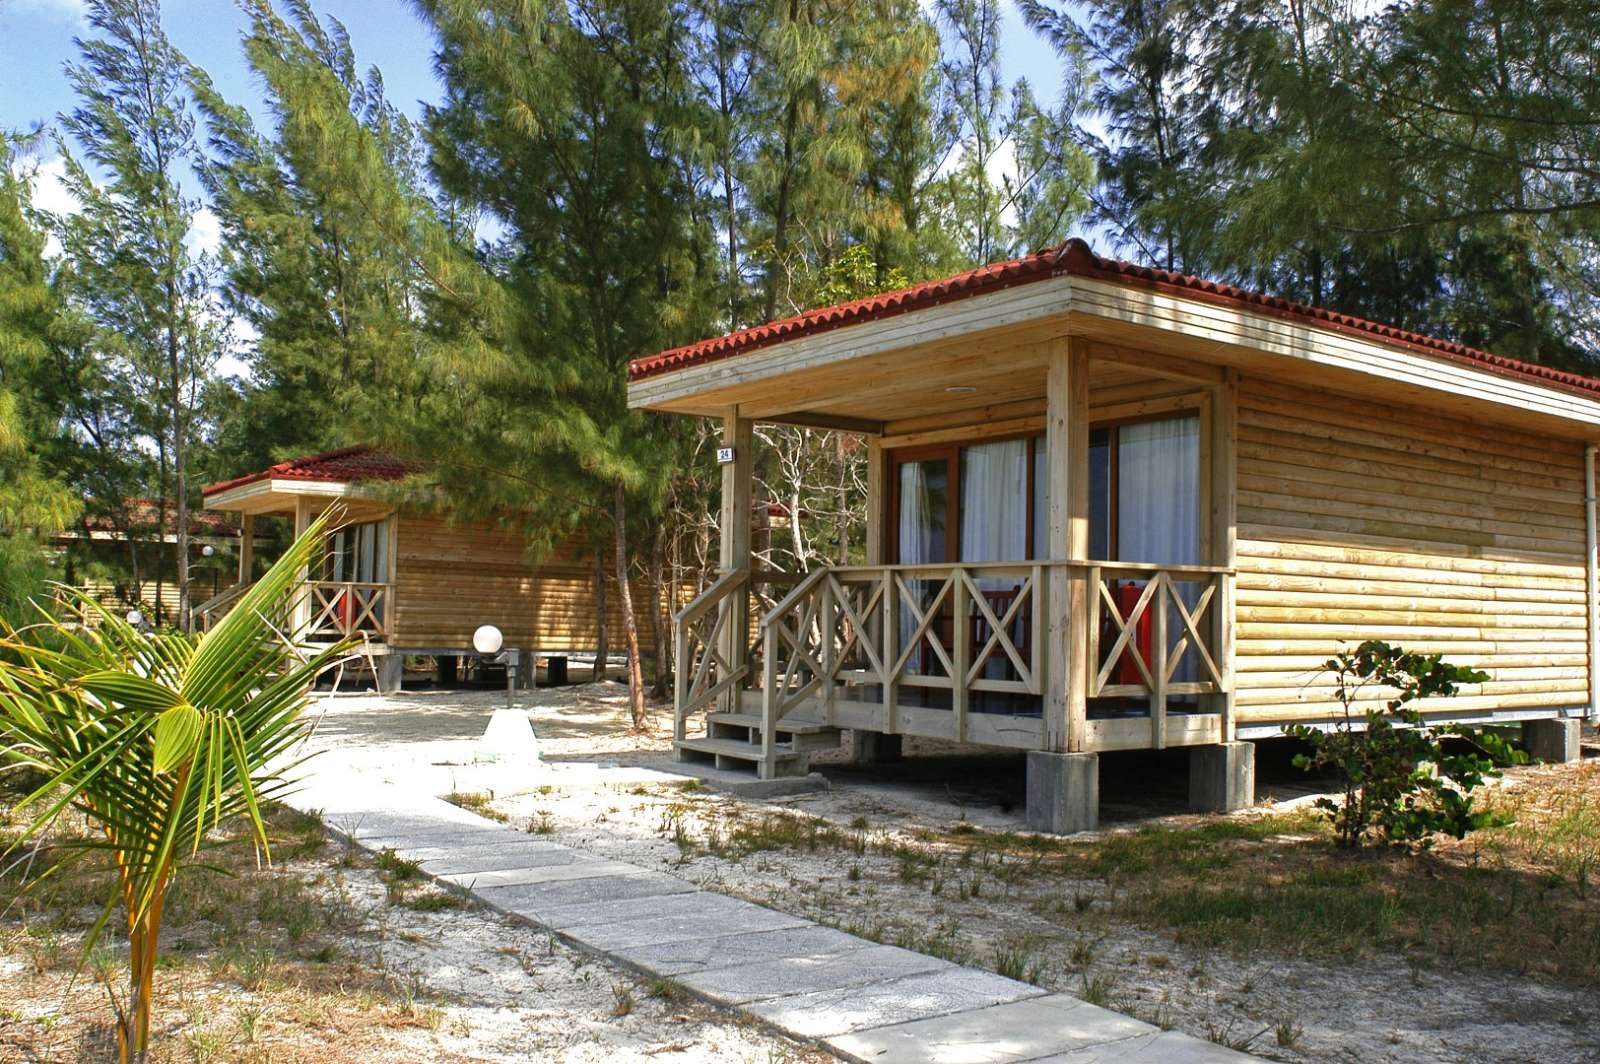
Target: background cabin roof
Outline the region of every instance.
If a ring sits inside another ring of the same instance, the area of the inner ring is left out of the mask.
[[[283,479],[346,483],[401,480],[423,468],[420,463],[406,461],[366,445],[356,445],[280,462],[261,471],[205,486],[202,494],[209,496],[260,481]]]
[[[827,307],[668,350],[630,363],[629,381],[639,381],[689,367],[730,358],[793,339],[1063,276],[1080,277],[1144,288],[1302,322],[1334,331],[1367,337],[1453,360],[1495,373],[1596,398],[1600,393],[1599,379],[1502,356],[1454,342],[1201,278],[1100,256],[1084,241],[1073,237],[1062,244],[1016,259],[850,302]]]

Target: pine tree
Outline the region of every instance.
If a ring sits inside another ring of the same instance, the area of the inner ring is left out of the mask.
[[[594,426],[593,436],[562,439],[568,458],[548,465],[554,496],[581,500],[572,520],[606,515],[622,614],[634,721],[646,723],[637,613],[631,594],[630,505],[653,509],[665,481],[651,418],[626,409],[627,362],[705,328],[717,300],[713,245],[704,212],[694,208],[694,185],[685,180],[684,147],[698,120],[688,71],[693,41],[674,12],[656,4],[623,0],[572,7],[560,4],[471,3],[429,0],[420,6],[439,37],[437,64],[447,88],[446,103],[428,114],[434,167],[446,191],[483,208],[508,234],[497,257],[528,322],[530,358],[570,375],[570,388],[549,397],[547,406],[522,410],[495,422],[504,432],[549,434],[549,425]]]
[[[212,157],[204,176],[223,227],[229,305],[259,336],[252,348],[252,381],[241,405],[249,427],[237,440],[233,462],[247,466],[350,442],[364,429],[362,411],[377,396],[397,406],[415,400],[423,383],[419,369],[425,334],[418,327],[428,279],[413,257],[418,227],[403,208],[396,216],[380,217],[365,198],[363,185],[342,180],[352,148],[344,139],[357,130],[399,203],[416,213],[439,216],[425,188],[421,147],[411,122],[388,101],[377,70],[360,76],[348,36],[336,19],[321,23],[306,3],[295,1],[284,20],[265,4],[251,4],[246,54],[261,79],[276,128],[270,137],[256,130],[248,111],[225,101],[201,71],[192,75],[194,94],[206,121]]]
[[[126,378],[140,407],[134,421],[155,445],[159,464],[157,495],[163,530],[169,508],[176,551],[178,618],[186,626],[189,612],[189,455],[201,414],[199,404],[212,370],[227,345],[226,319],[217,312],[211,287],[213,266],[204,255],[193,255],[186,244],[199,202],[184,193],[183,171],[199,159],[186,83],[188,64],[163,33],[157,0],[91,0],[87,22],[99,36],[76,41],[82,58],[66,71],[80,103],[60,120],[90,163],[106,175],[102,184],[77,159],[68,157],[67,184],[82,204],[82,212],[65,221],[63,241],[75,279],[74,294],[95,324],[101,349],[121,367],[112,373]]]
[[[11,139],[0,134],[0,614],[14,624],[22,623],[27,601],[41,589],[45,569],[39,538],[65,529],[80,508],[72,490],[46,462],[45,449],[59,435],[61,411],[49,383],[54,347],[67,340],[72,328],[68,312],[52,282],[44,253],[48,233],[33,215],[28,179],[17,170],[19,154]]]

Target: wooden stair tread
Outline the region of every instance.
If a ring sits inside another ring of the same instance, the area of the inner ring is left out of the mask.
[[[759,762],[763,757],[761,744],[734,739],[697,736],[678,741],[674,745],[680,749]],[[777,754],[780,759],[789,759],[798,755],[784,744],[777,744]]]
[[[760,714],[741,711],[714,711],[706,714],[707,722],[760,729],[763,723]],[[811,722],[791,721],[778,721],[775,727],[776,732],[802,735],[816,735],[840,730],[829,725]]]

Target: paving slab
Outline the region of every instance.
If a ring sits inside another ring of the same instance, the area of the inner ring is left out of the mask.
[[[616,950],[616,955],[629,962],[665,976],[679,976],[685,973],[732,967],[789,957],[822,958],[873,948],[870,941],[819,925],[810,924],[799,927],[757,932],[727,933],[714,937],[666,943],[650,943]]]
[[[337,832],[360,841],[379,838],[464,838],[473,833],[509,831],[492,821],[458,810],[460,817],[436,816],[429,812],[369,812],[325,814],[324,821]]]
[[[1226,1048],[1150,1025],[1003,977],[866,940],[732,897],[700,889],[686,880],[528,836],[436,798],[419,796],[418,784],[374,785],[340,778],[337,785],[314,787],[290,801],[299,809],[322,812],[329,827],[368,850],[394,849],[438,880],[465,890],[493,909],[554,929],[590,950],[648,973],[679,979],[699,997],[742,1011],[797,1039],[822,1042],[843,1058],[876,1064],[1230,1064],[1250,1059]]]
[[[408,852],[403,855],[420,864],[424,872],[436,876],[570,865],[595,860],[595,856],[567,848],[544,848],[505,846],[452,854],[447,851],[422,851],[424,855],[419,857]]]
[[[435,874],[437,879],[468,889],[486,889],[492,887],[519,886],[608,877],[640,876],[649,874],[646,870],[634,865],[585,855],[585,859],[563,864],[544,864],[528,867]],[[672,877],[661,877],[683,885],[686,891],[694,889],[692,885]],[[579,898],[573,901],[558,904],[575,904],[596,899]]]
[[[804,926],[809,921],[752,905],[743,909],[709,914],[698,912],[629,921],[617,924],[599,923],[564,930],[567,936],[594,950],[611,953],[627,947],[651,943],[668,943],[721,936],[731,931],[759,931]],[[696,895],[676,895],[659,900],[671,901]]]
[[[634,899],[607,900],[549,908],[540,916],[542,921],[557,929],[566,930],[591,925],[618,925],[632,921],[680,915],[733,916],[745,915],[745,911],[760,908],[748,902],[725,895],[702,891],[663,899],[642,896]],[[737,926],[730,926],[729,932],[740,930]]]
[[[696,892],[696,886],[680,879],[636,868],[626,874],[529,883],[475,885],[469,889],[493,908],[542,923],[539,913],[569,906],[606,901],[618,901],[643,898],[660,898],[668,895]],[[581,870],[589,866],[564,866],[568,870]]]
[[[826,1039],[854,1031],[976,1009],[1045,994],[1039,988],[980,970],[952,967],[947,970],[860,986],[755,1002],[745,1007],[753,1014],[801,1039]]]
[[[1156,1032],[1150,1025],[1087,1003],[1068,994],[1050,994],[983,1008],[851,1032],[826,1040],[829,1048],[850,1059],[883,1064],[1010,1064],[1108,1043],[1115,1043]]]
[[[736,1005],[766,999],[853,987],[913,975],[956,968],[951,962],[891,946],[872,946],[860,950],[818,957],[808,956],[786,957],[692,973],[679,977],[684,985],[717,1004]]]
[[[1232,1049],[1175,1031],[1164,1031],[1144,1034],[1117,1042],[1088,1047],[1072,1052],[1037,1058],[1028,1064],[1241,1064],[1252,1059]]]

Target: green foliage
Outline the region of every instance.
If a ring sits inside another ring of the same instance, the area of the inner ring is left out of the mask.
[[[75,517],[81,505],[59,476],[47,474],[42,451],[58,434],[59,404],[53,401],[46,384],[55,347],[68,330],[67,313],[58,291],[51,283],[44,253],[47,234],[33,210],[28,179],[17,171],[21,161],[15,142],[0,133],[0,535],[12,537],[59,532]],[[29,559],[22,540],[8,541],[4,554],[3,596],[14,601],[21,571],[38,558]]]
[[[6,770],[30,770],[46,780],[15,806],[33,817],[10,851],[38,836],[69,810],[82,814],[95,828],[95,837],[78,845],[81,853],[110,852],[118,877],[83,947],[87,958],[115,909],[122,907],[130,945],[127,995],[115,1000],[122,1060],[143,1060],[146,1049],[163,908],[172,879],[208,844],[219,822],[240,816],[270,861],[262,804],[287,786],[278,763],[304,733],[299,721],[311,682],[344,648],[334,647],[304,658],[284,634],[297,580],[330,524],[328,513],[319,518],[218,625],[202,637],[139,631],[82,595],[77,604],[97,616],[93,628],[48,624],[6,630],[0,645],[0,732]]]
[[[1444,662],[1440,654],[1422,655],[1371,639],[1328,660],[1324,668],[1332,675],[1343,715],[1329,731],[1306,725],[1285,726],[1286,734],[1310,744],[1312,753],[1297,755],[1294,764],[1306,771],[1334,770],[1344,789],[1342,799],[1319,798],[1315,804],[1327,814],[1341,847],[1357,847],[1372,835],[1394,844],[1428,846],[1436,832],[1460,839],[1470,832],[1506,822],[1496,814],[1475,804],[1473,792],[1488,779],[1500,776],[1496,766],[1527,761],[1498,735],[1457,724],[1429,724],[1414,704],[1419,699],[1453,697],[1461,684],[1481,683],[1489,678],[1485,672]]]
[[[1592,116],[1600,98],[1593,71],[1592,5],[1527,3],[1464,4],[1435,0],[1370,7],[1326,0],[1287,4],[1247,0],[1096,0],[1090,3],[1018,0],[1025,18],[1087,89],[1070,135],[1092,148],[1099,174],[1091,216],[1129,257],[1481,346],[1510,356],[1578,367],[1593,367],[1600,282],[1590,264],[1599,231],[1593,169],[1574,162],[1600,153]]]
[[[88,395],[80,403],[111,426],[78,417],[91,450],[114,452],[113,464],[137,471],[155,457],[155,474],[140,492],[118,484],[95,507],[110,518],[125,516],[127,497],[136,493],[159,499],[159,524],[173,534],[179,616],[187,624],[192,447],[205,428],[204,402],[217,364],[232,344],[229,323],[216,300],[214,258],[189,250],[189,240],[201,203],[184,184],[184,173],[201,158],[187,82],[190,66],[163,31],[158,0],[90,0],[86,18],[94,34],[77,40],[80,59],[66,68],[78,104],[60,119],[65,135],[57,141],[65,166],[65,184],[82,209],[55,222],[64,250],[61,282],[90,330],[77,357],[91,387],[109,386],[109,396]]]

